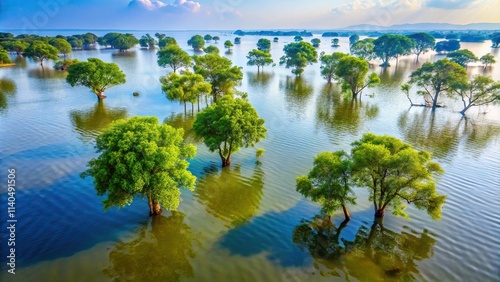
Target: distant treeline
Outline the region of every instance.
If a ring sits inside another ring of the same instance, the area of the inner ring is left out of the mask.
[[[242,36],[247,35],[271,36],[297,36],[308,37],[312,37],[313,35],[312,33],[304,30],[305,31],[246,31],[238,30],[233,33],[236,35]]]

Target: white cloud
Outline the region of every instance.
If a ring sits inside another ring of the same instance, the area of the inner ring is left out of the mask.
[[[182,13],[186,12],[195,13],[199,11],[201,7],[200,3],[194,1],[188,0],[176,0],[171,4],[165,4],[164,2],[155,0],[131,0],[128,5],[129,8],[137,8],[145,10],[154,11],[165,11],[171,13]]]
[[[425,4],[425,0],[355,0],[348,4],[344,4],[336,7],[331,10],[335,14],[349,14],[358,12],[363,11],[367,11],[377,9],[383,9],[392,11],[411,10],[416,10],[420,8]]]

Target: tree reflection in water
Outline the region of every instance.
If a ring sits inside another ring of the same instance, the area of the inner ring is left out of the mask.
[[[165,124],[167,124],[177,129],[182,128],[184,131],[184,141],[187,143],[200,143],[199,137],[197,138],[193,129],[193,125],[195,120],[196,115],[186,115],[182,113],[177,113],[179,114],[172,113],[170,116],[165,118],[163,122]]]
[[[295,77],[287,76],[285,81],[280,81],[279,85],[280,91],[284,91],[285,95],[285,100],[288,109],[298,116],[302,116],[304,114],[304,110],[307,108],[307,104],[311,97],[314,90],[313,85],[305,79],[301,77]]]
[[[247,72],[246,78],[247,77],[248,78],[248,82],[250,86],[257,87],[266,87],[268,86],[270,81],[273,77],[274,75],[273,73],[269,73],[262,71],[258,72]]]
[[[16,84],[10,79],[4,78],[0,78],[0,112],[7,108],[8,104],[8,97],[12,97],[15,93],[17,89]]]
[[[205,205],[208,212],[218,218],[227,223],[226,227],[236,227],[244,224],[256,214],[259,208],[262,196],[264,183],[264,173],[259,164],[257,162],[252,177],[246,177],[242,175],[240,166],[226,167],[219,170],[218,166],[212,168],[203,176],[199,178],[195,192],[195,196],[201,204]]]
[[[338,132],[356,135],[364,121],[377,117],[379,110],[378,106],[356,99],[344,97],[339,88],[330,84],[326,84],[322,89],[316,105],[316,121],[318,126],[324,126],[328,129],[332,129]]]
[[[354,277],[360,281],[378,281],[397,280],[410,281],[416,279],[419,274],[417,262],[432,257],[435,241],[426,229],[421,233],[406,228],[403,232],[399,233],[386,229],[381,222],[376,222],[370,227],[362,225],[355,235],[354,240],[339,239],[342,229],[346,226],[344,221],[338,228],[322,215],[317,215],[311,220],[305,220],[293,230],[293,242],[303,249],[307,249],[315,261],[315,268],[319,269],[323,276],[338,276],[350,282]]]
[[[76,131],[80,133],[85,141],[89,141],[93,140],[112,122],[119,119],[123,119],[127,117],[127,110],[123,108],[107,108],[103,102],[99,102],[94,106],[88,110],[80,111],[82,110],[71,111],[70,114],[71,121]]]
[[[130,241],[118,241],[109,255],[110,266],[103,270],[107,276],[115,281],[178,281],[183,277],[194,277],[194,272],[189,260],[195,257],[193,246],[194,238],[190,227],[183,222],[185,214],[178,212],[174,212],[168,217],[160,215],[151,217],[151,220],[144,223],[134,232],[134,238]]]

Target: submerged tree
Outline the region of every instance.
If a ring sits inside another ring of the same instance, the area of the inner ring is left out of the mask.
[[[157,52],[158,59],[157,62],[160,67],[171,67],[175,74],[178,69],[191,67],[193,65],[191,56],[180,47],[176,44],[170,44],[165,47]]]
[[[190,38],[187,43],[188,43],[189,46],[193,46],[191,47],[195,50],[201,50],[203,49],[205,45],[205,41],[203,37],[200,35],[195,35]]]
[[[488,66],[496,63],[495,57],[491,54],[489,53],[484,55],[479,59],[486,69],[487,66],[488,68]]]
[[[273,64],[273,60],[270,53],[268,52],[255,49],[254,49],[248,53],[247,58],[248,60],[247,65],[252,66],[256,66],[258,67],[258,71],[260,71],[260,67],[264,68],[264,66]]]
[[[259,117],[256,111],[249,102],[239,98],[235,98],[226,95],[213,105],[206,108],[198,114],[194,123],[193,128],[196,134],[203,139],[205,144],[211,152],[217,151],[221,159],[223,167],[230,165],[231,159],[231,155],[236,152],[242,147],[247,147],[252,146],[264,138],[267,130],[264,126],[264,120]]]
[[[34,59],[40,61],[40,64],[43,69],[43,64],[46,59],[48,59],[57,60],[58,58],[59,50],[51,45],[43,41],[35,40],[30,45],[30,46],[25,49],[22,56]]]
[[[400,56],[409,54],[414,47],[415,43],[412,39],[402,35],[388,34],[384,34],[373,41],[374,45],[374,49],[373,50],[376,56],[380,58],[384,62],[382,62],[381,66],[386,67],[390,66],[389,60],[396,57],[396,59]]]
[[[96,95],[99,102],[107,97],[102,93],[109,88],[126,82],[124,74],[115,63],[106,63],[96,58],[89,58],[87,62],[78,62],[71,65],[68,69],[68,75],[65,80],[73,87],[81,85],[90,88]]]
[[[297,43],[290,43],[286,45],[283,50],[285,54],[280,59],[280,65],[284,65],[288,68],[292,68],[292,73],[298,76],[302,74],[306,66],[313,63],[317,62],[318,55],[316,50],[310,43],[301,41]]]
[[[271,41],[268,39],[262,38],[258,40],[257,45],[257,49],[261,51],[269,52],[271,47]]]
[[[374,40],[376,39],[370,38],[365,38],[365,39],[357,41],[350,46],[350,51],[351,55],[361,58],[362,58],[368,61],[372,60],[376,58],[376,56],[374,52]]]
[[[486,77],[481,75],[477,75],[469,82],[463,83],[454,88],[454,92],[461,98],[464,107],[460,113],[464,115],[467,110],[474,106],[479,106],[488,104],[492,103],[496,103],[500,102],[500,82],[496,82],[490,77]]]
[[[415,42],[414,46],[412,49],[413,53],[417,55],[417,63],[419,58],[420,54],[424,54],[435,47],[435,38],[429,34],[424,32],[418,32],[420,33],[415,33],[407,36]]]
[[[447,59],[448,57],[451,61],[455,62],[463,67],[467,67],[467,64],[479,60],[475,54],[469,50],[467,49],[462,49],[447,54]]]
[[[229,53],[231,50],[231,49],[234,45],[230,40],[226,40],[224,43],[224,46],[227,50]]]
[[[82,173],[82,177],[90,176],[94,177],[94,184],[99,196],[107,195],[103,202],[105,210],[114,206],[123,207],[131,203],[136,195],[148,199],[150,215],[159,215],[162,210],[160,204],[167,210],[175,210],[180,202],[180,192],[179,187],[186,188],[193,190],[196,177],[187,170],[189,164],[185,159],[194,157],[196,149],[192,144],[183,144],[183,131],[164,124],[159,126],[157,117],[134,117],[129,119],[115,121],[97,137],[96,142],[97,152],[102,154],[89,161],[87,170]]]
[[[157,42],[156,42],[155,38],[149,35],[149,33],[148,33],[144,35],[139,39],[139,42],[140,46],[145,48],[154,49]]]
[[[328,55],[323,52],[320,55],[320,59],[321,65],[320,67],[322,76],[329,82],[327,83],[331,83],[333,78],[334,78],[336,69],[339,62],[341,58],[342,58],[349,55],[341,52],[335,52],[331,55]]]
[[[466,70],[458,64],[447,59],[443,59],[432,63],[426,62],[417,70],[410,75],[410,84],[415,84],[423,89],[418,91],[417,93],[423,96],[427,103],[434,109],[440,106],[438,103],[439,95],[443,92],[450,93],[454,84],[463,84],[467,81]]]
[[[322,41],[318,38],[313,38],[311,41],[311,42],[314,47],[319,47],[319,46],[321,42]]]
[[[339,61],[336,68],[335,73],[337,77],[341,80],[342,84],[342,89],[345,91],[350,91],[353,98],[356,98],[359,93],[364,89],[375,85],[380,83],[380,79],[376,73],[372,72],[368,77],[366,76],[369,70],[368,63],[366,60],[359,58],[351,56],[343,56]]]
[[[387,208],[391,208],[394,215],[408,217],[405,212],[406,204],[414,204],[419,210],[425,210],[434,219],[440,219],[442,207],[445,201],[445,196],[438,194],[434,178],[436,174],[444,172],[438,164],[432,161],[430,153],[425,151],[417,151],[408,144],[394,137],[388,136],[380,136],[368,133],[352,144],[353,174],[359,186],[366,187],[370,190],[370,199],[373,203],[376,218],[382,218]]]
[[[204,51],[204,52],[208,54],[212,53],[215,54],[219,54],[220,52],[219,48],[213,45],[209,45],[211,46],[206,47]]]
[[[61,38],[54,38],[49,41],[50,46],[51,45],[58,49],[58,50],[60,54],[63,54],[64,60],[68,54],[72,52],[72,47],[70,43],[65,39]]]
[[[186,71],[181,73],[181,75],[176,74],[175,72],[170,74],[166,77],[163,77],[159,80],[162,84],[162,90],[166,95],[168,100],[172,101],[175,100],[179,101],[184,104],[184,111],[186,114],[186,103],[188,102],[192,103],[192,108],[194,112],[194,103],[198,101],[198,111],[199,109],[199,102],[201,94],[206,94],[210,93],[211,89],[211,85],[209,83],[205,82],[203,76]]]
[[[343,151],[335,152],[324,152],[317,155],[314,160],[314,165],[307,176],[299,176],[296,180],[296,190],[306,197],[311,199],[312,201],[320,203],[322,207],[322,212],[331,217],[332,214],[340,208],[343,209],[345,220],[350,220],[350,215],[346,206],[348,204],[355,204],[355,198],[350,187],[351,185],[351,168],[352,164],[348,155]]]

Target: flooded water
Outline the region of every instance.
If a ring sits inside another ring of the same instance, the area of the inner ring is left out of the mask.
[[[296,78],[284,66],[267,67],[260,73],[253,67],[246,66],[246,54],[254,48],[259,37],[246,36],[231,52],[224,55],[243,68],[244,77],[239,89],[245,92],[268,128],[267,139],[234,155],[230,168],[221,169],[218,154],[209,152],[194,136],[191,128],[195,117],[183,113],[183,106],[166,100],[158,79],[169,71],[156,66],[156,51],[139,49],[119,54],[112,50],[77,51],[70,55],[83,61],[90,56],[117,63],[127,76],[127,83],[107,90],[104,105],[99,105],[94,94],[84,87],[71,88],[64,80],[65,74],[51,69],[52,62],[47,62],[44,71],[37,63],[13,56],[17,66],[0,69],[0,128],[2,181],[6,181],[8,168],[16,168],[16,276],[6,274],[6,189],[2,187],[2,252],[0,281],[376,281],[386,280],[449,281],[499,281],[500,270],[500,106],[485,106],[470,110],[467,121],[460,117],[461,101],[444,98],[443,103],[449,105],[434,112],[424,108],[411,108],[399,86],[424,62],[443,58],[434,54],[423,55],[417,65],[414,57],[402,58],[387,69],[371,66],[383,81],[380,86],[366,90],[359,101],[345,100],[336,85],[328,85],[320,75],[319,64],[308,66],[302,77]],[[359,205],[349,208],[353,219],[344,226],[342,212],[335,214],[330,222],[318,217],[319,206],[305,199],[295,191],[295,177],[309,172],[315,155],[323,151],[350,150],[350,144],[367,132],[393,135],[420,149],[429,150],[446,171],[437,182],[437,190],[448,197],[440,221],[434,221],[424,212],[409,207],[410,220],[387,215],[382,225],[373,225],[373,211],[366,189],[355,189]],[[114,120],[138,115],[157,117],[168,124],[185,129],[186,139],[198,146],[198,154],[189,167],[198,179],[195,191],[182,191],[182,201],[177,212],[165,212],[162,216],[150,218],[146,201],[138,198],[130,206],[105,212],[91,180],[79,177],[89,159],[96,156],[94,146],[96,136]],[[499,50],[492,50],[490,42],[461,44],[481,56],[490,51],[500,61]],[[499,63],[489,70],[475,64],[468,67],[468,74],[485,73],[500,81],[500,67]],[[293,39],[281,36],[279,43],[273,43],[271,52],[275,61],[279,61],[283,47]],[[348,38],[341,38],[339,49],[322,43],[318,52],[348,51]],[[185,50],[189,50],[185,41],[196,32],[175,32],[167,35],[174,36]],[[223,41],[235,38],[224,33],[212,32],[222,37],[217,46],[223,51]],[[266,149],[262,157],[256,158],[256,148]],[[50,35],[75,33],[71,31],[53,31]],[[141,92],[139,97],[133,97],[133,91]]]

